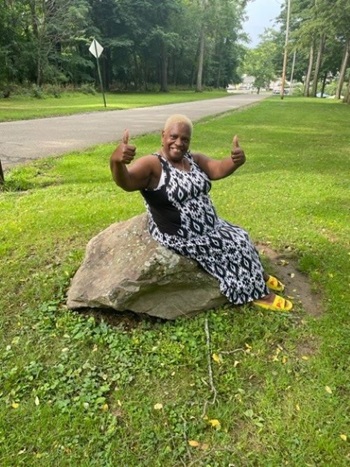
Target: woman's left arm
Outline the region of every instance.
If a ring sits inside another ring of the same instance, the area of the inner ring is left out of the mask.
[[[231,153],[230,157],[226,158],[222,160],[216,160],[208,157],[203,154],[192,154],[195,161],[199,166],[208,176],[212,180],[216,180],[224,178],[230,175],[242,165],[244,164],[246,160],[245,153],[239,145],[238,138],[236,134],[233,139]]]

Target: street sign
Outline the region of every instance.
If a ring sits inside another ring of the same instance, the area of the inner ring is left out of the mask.
[[[89,48],[90,53],[91,53],[97,58],[99,58],[103,50],[103,48],[101,44],[95,39],[94,38]]]
[[[104,105],[106,108],[106,101],[104,92],[103,87],[102,77],[101,74],[99,62],[99,58],[102,53],[103,49],[102,45],[95,39],[93,39],[91,44],[89,48],[90,53],[95,56],[97,64],[98,75],[99,77],[101,89],[103,96]]]

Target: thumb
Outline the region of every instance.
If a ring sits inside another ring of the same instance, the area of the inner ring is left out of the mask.
[[[127,144],[128,144],[129,140],[129,130],[127,129],[125,129],[123,135],[122,139],[122,143]]]
[[[235,149],[239,148],[238,136],[236,134],[233,138],[233,143],[232,141],[233,147],[233,149]]]

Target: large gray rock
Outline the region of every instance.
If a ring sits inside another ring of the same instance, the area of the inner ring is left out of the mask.
[[[85,259],[73,279],[68,294],[67,306],[72,309],[85,308],[108,308],[120,311],[130,310],[136,313],[146,314],[166,319],[174,319],[181,316],[187,316],[225,304],[228,300],[220,293],[217,280],[202,270],[196,262],[178,255],[163,247],[152,239],[147,228],[147,214],[142,214],[124,222],[115,223],[92,239],[87,246]]]

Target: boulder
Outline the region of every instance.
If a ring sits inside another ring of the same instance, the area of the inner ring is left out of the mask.
[[[92,308],[113,309],[120,312],[127,311],[168,319],[174,319],[181,316],[188,316],[226,304],[227,300],[219,291],[218,281],[201,269],[195,261],[181,256],[165,248],[152,239],[147,229],[147,214],[142,214],[127,221],[115,223],[90,240],[87,246],[84,261],[73,278],[68,293],[67,307],[71,309]]]

